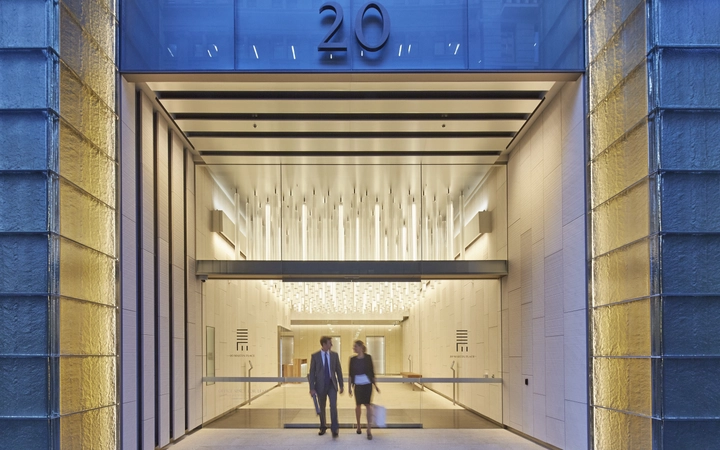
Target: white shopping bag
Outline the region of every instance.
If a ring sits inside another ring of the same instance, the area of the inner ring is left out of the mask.
[[[379,427],[382,428],[386,427],[386,408],[380,405],[374,404],[373,407],[373,419],[375,427]]]

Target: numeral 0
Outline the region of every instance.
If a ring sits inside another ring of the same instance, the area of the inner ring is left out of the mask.
[[[368,51],[378,51],[387,43],[390,31],[390,18],[388,13],[384,6],[376,2],[368,2],[358,12],[355,22],[355,35],[361,47]],[[335,20],[330,30],[323,40],[318,46],[318,51],[347,51],[347,47],[345,42],[329,42],[340,28],[343,21],[343,11],[341,6],[335,2],[326,2],[319,10],[320,14],[327,10],[332,10],[335,14]],[[363,19],[366,12],[371,9],[375,9],[380,15],[383,25],[381,38],[379,43],[375,45],[368,43],[363,31]]]

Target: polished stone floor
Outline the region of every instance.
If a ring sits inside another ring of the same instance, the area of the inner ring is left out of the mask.
[[[408,384],[393,383],[382,385],[380,394],[374,393],[373,402],[385,406],[387,413],[387,427],[392,428],[482,429],[499,428],[496,424],[464,409],[432,391],[415,388]],[[246,405],[206,425],[206,428],[318,428],[318,419],[307,391],[307,384],[286,384],[273,389]],[[339,420],[342,428],[352,428],[356,421],[354,399],[349,397],[346,393],[338,396],[338,410]],[[365,423],[366,412],[363,407],[362,422]]]
[[[287,384],[274,389],[234,412],[224,416],[169,446],[168,450],[290,449],[295,450],[368,448],[427,450],[446,449],[509,450],[535,450],[544,448],[456,405],[431,391],[414,388],[407,384],[386,384],[381,387],[382,393],[374,395],[373,402],[388,407],[388,428],[373,429],[373,440],[367,440],[365,430],[358,436],[351,427],[355,421],[354,400],[346,394],[339,396],[338,406],[341,428],[339,438],[332,438],[329,432],[322,436],[317,435],[317,418],[305,384]],[[362,422],[365,426],[365,412],[363,408]]]
[[[383,429],[373,430],[373,440],[367,440],[365,434],[358,435],[350,430],[341,430],[338,438],[332,438],[329,433],[319,437],[315,429],[215,429],[203,428],[170,446],[167,450],[224,450],[247,449],[277,449],[300,450],[360,448],[423,450],[456,449],[497,450],[537,450],[545,448],[502,428],[473,430],[467,429],[450,430],[430,429]]]

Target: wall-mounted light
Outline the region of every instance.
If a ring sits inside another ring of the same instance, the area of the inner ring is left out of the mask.
[[[479,238],[483,234],[492,232],[492,217],[490,211],[480,211],[469,221],[464,230],[465,238],[465,246],[466,248]]]
[[[221,210],[213,210],[211,213],[211,231],[218,233],[234,247],[236,243],[236,230],[235,223]]]

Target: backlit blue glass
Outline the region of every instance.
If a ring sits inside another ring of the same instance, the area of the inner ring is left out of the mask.
[[[121,4],[121,70],[127,72],[244,72],[340,72],[363,71],[375,72],[420,71],[556,71],[583,71],[582,0],[409,0],[405,2],[352,0],[302,2],[298,0],[206,0],[124,0]]]

